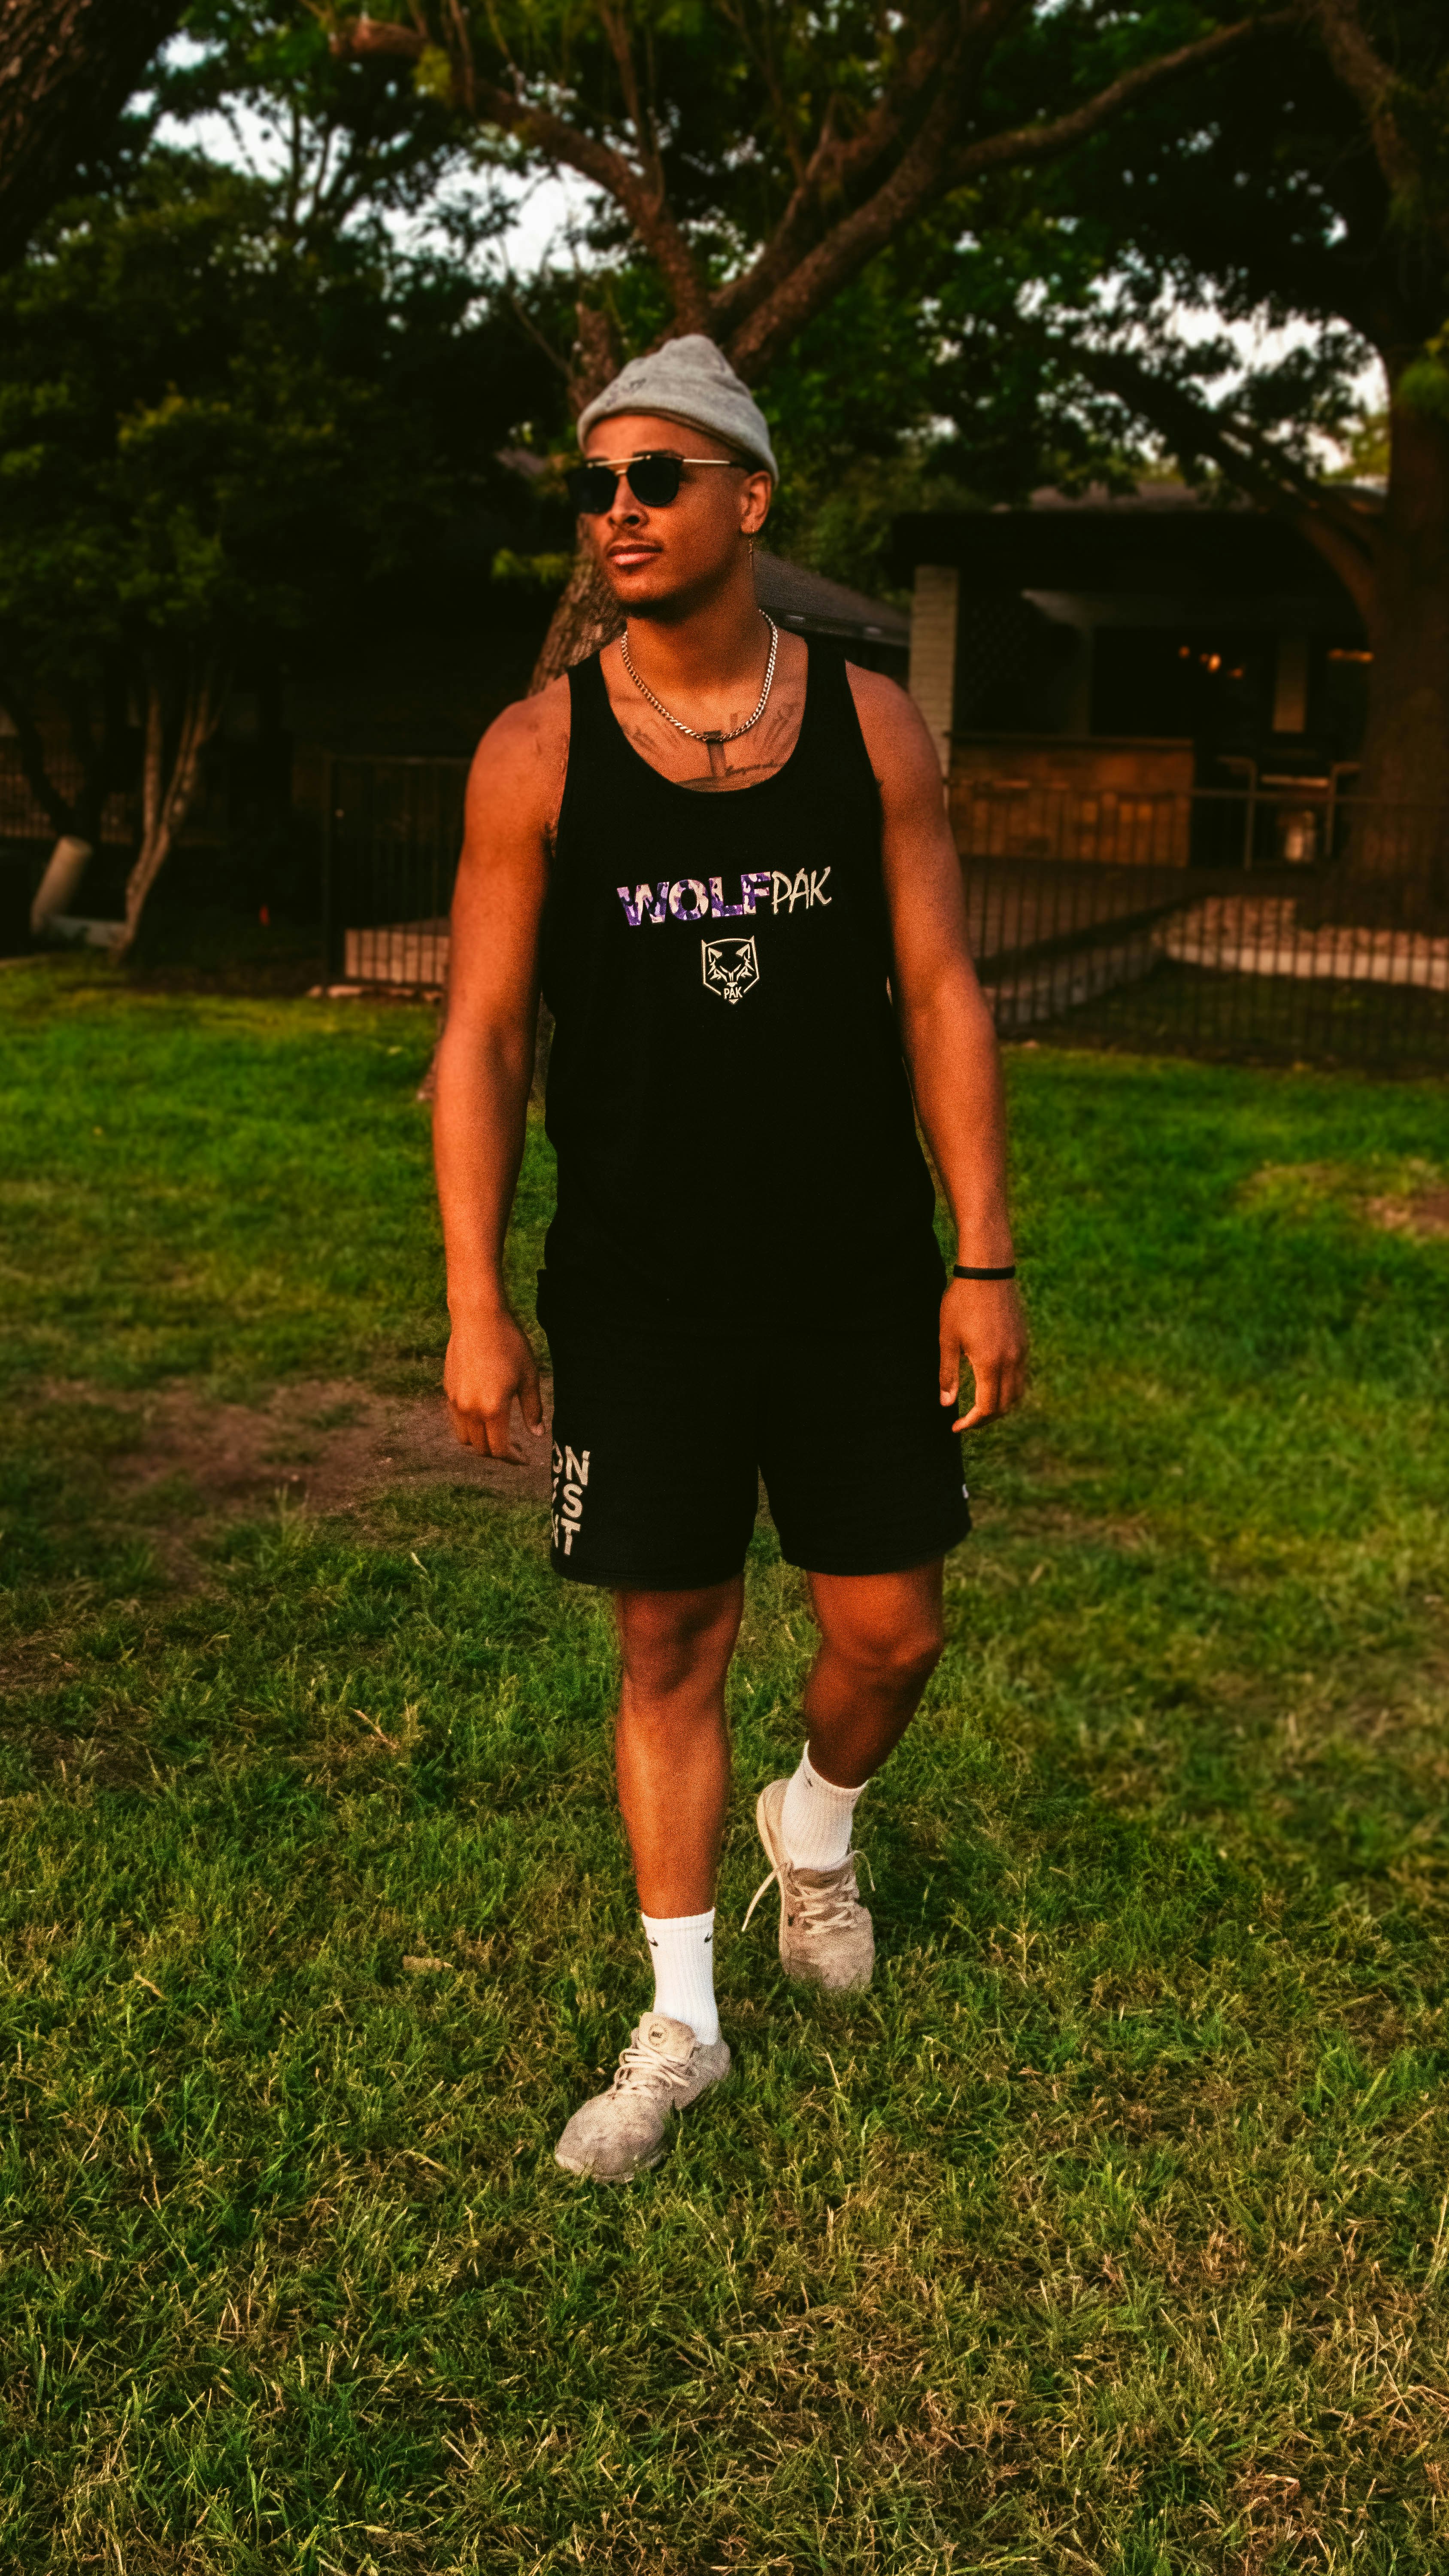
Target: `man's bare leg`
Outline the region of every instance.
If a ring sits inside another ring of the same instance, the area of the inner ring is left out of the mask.
[[[566,2170],[603,2179],[624,2179],[659,2160],[669,2119],[728,2074],[731,2053],[720,2032],[713,1987],[714,1890],[728,1794],[729,1748],[724,1713],[724,1683],[740,1622],[744,1584],[740,1579],[688,1592],[620,1591],[614,1601],[624,1669],[616,1736],[617,1781],[656,1978],[655,2001],[630,2036],[611,2087],[575,2112],[557,2143],[556,2159]]]
[[[724,1583],[688,1592],[625,1591],[616,1595],[616,1615],[623,1665],[623,1682],[616,1734],[617,1792],[633,1856],[640,1905],[647,1917],[679,1917],[700,1914],[712,1907],[728,1797],[730,1758],[723,1689],[742,1614],[743,1578]]]
[[[851,1852],[853,1813],[863,1787],[889,1755],[913,1716],[942,1648],[942,1562],[937,1560],[907,1572],[873,1577],[808,1577],[823,1642],[803,1694],[808,1740],[795,1774],[767,1784],[756,1805],[757,1826],[781,1894],[780,1955],[788,1975],[830,1990],[847,1991],[868,1985],[874,1969],[874,1936],[870,1913],[860,1901]]]
[[[904,1572],[865,1577],[808,1576],[822,1643],[803,1696],[811,1764],[825,1780],[844,1788],[858,1789],[881,1767],[909,1724],[943,1648],[943,1564],[938,1560]]]
[[[622,1592],[615,1599],[624,1674],[616,1736],[618,1795],[632,1851],[641,1909],[650,1916],[688,1916],[712,1906],[729,1789],[729,1744],[724,1712],[724,1686],[742,1615],[743,1583],[739,1579],[690,1592]],[[942,1649],[942,1565],[939,1560],[907,1572],[868,1577],[808,1576],[822,1643],[802,1698],[812,1765],[827,1782],[857,1790],[880,1768],[909,1724]]]

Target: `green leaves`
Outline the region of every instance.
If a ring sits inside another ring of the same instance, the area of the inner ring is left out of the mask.
[[[473,315],[474,279],[354,237],[307,244],[288,231],[278,190],[190,156],[156,153],[121,193],[65,208],[27,265],[0,281],[0,659],[34,681],[87,674],[110,647],[133,661],[205,631],[232,645],[336,611],[363,584],[432,542],[466,502],[508,425],[517,388],[496,365],[493,417],[478,375],[491,317]]]
[[[547,551],[525,555],[511,548],[499,548],[493,556],[491,570],[493,581],[505,585],[548,592],[561,590],[572,568],[573,557],[567,553]]]
[[[429,46],[420,57],[413,72],[413,86],[419,96],[434,98],[446,103],[450,96],[452,85],[452,68],[448,56],[439,46]]]
[[[1409,409],[1443,420],[1449,420],[1449,322],[1402,372],[1396,388],[1398,401]]]

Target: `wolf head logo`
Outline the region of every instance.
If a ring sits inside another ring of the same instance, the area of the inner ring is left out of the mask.
[[[702,971],[705,987],[730,1004],[736,1004],[758,983],[760,976],[755,941],[752,937],[703,942],[702,947]]]

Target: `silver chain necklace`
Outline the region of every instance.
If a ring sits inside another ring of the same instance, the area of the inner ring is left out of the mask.
[[[626,627],[620,638],[621,657],[627,674],[655,710],[674,728],[691,739],[708,744],[723,744],[735,740],[753,728],[763,715],[771,689],[780,632],[774,621],[762,610],[771,635],[770,649],[762,689],[755,709],[743,723],[729,732],[696,730],[675,717],[641,678],[630,657]]]

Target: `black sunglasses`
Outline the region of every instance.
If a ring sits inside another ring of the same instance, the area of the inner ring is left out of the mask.
[[[589,515],[606,514],[613,506],[619,480],[625,478],[635,499],[647,508],[669,506],[678,497],[685,465],[716,467],[749,472],[756,469],[729,459],[683,457],[668,451],[643,453],[615,464],[596,459],[567,471],[565,481],[571,502],[578,513]]]

